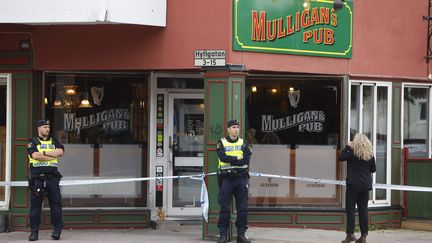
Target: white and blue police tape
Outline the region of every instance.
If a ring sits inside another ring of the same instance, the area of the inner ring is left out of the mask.
[[[195,180],[201,180],[202,182],[200,199],[203,218],[208,222],[208,214],[209,204],[208,193],[205,181],[206,176],[214,175],[218,174],[215,172],[206,174],[202,174],[183,176],[173,176],[155,177],[133,178],[104,179],[98,179],[76,180],[64,180],[60,181],[60,185],[63,186],[91,185],[98,184],[117,183],[134,182],[156,180],[179,179],[183,179],[187,178]],[[28,186],[28,181],[1,181],[0,186],[24,187]]]
[[[184,179],[186,178],[198,180],[203,180],[205,176],[217,175],[217,172],[211,172],[213,173],[192,175],[176,176],[150,177],[136,178],[101,179],[73,180],[62,180],[60,183],[61,186],[70,186],[83,185],[98,184],[115,183],[132,182],[145,181],[156,180],[179,179]],[[285,179],[308,182],[341,185],[346,186],[346,181],[303,177],[287,176],[270,174],[255,172],[249,172],[250,176],[257,177],[268,177]],[[378,184],[373,184],[373,188],[383,189],[387,189],[405,191],[413,191],[428,192],[432,192],[432,187],[424,187],[416,186],[400,185]],[[19,187],[28,186],[28,181],[1,181],[0,186],[8,186]]]
[[[309,182],[326,184],[341,185],[346,186],[346,181],[314,178],[303,177],[287,176],[278,175],[261,173],[257,172],[249,172],[250,176],[261,177],[268,177],[286,179],[292,180]],[[432,187],[409,186],[405,185],[398,185],[380,184],[374,183],[372,188],[383,189],[387,189],[405,191],[411,191],[428,192],[432,192]]]
[[[145,181],[156,180],[179,179],[183,179],[187,178],[197,180],[203,180],[205,176],[217,175],[217,172],[211,172],[213,173],[192,175],[176,176],[150,177],[136,178],[101,179],[73,180],[62,180],[60,183],[61,186],[70,186],[83,185],[100,184],[115,183],[132,182]],[[268,177],[285,179],[308,182],[329,184],[346,186],[346,181],[315,178],[288,176],[270,174],[255,172],[249,172],[250,176],[257,177]],[[400,185],[378,184],[373,184],[373,188],[383,189],[387,189],[405,191],[413,191],[428,192],[432,192],[432,187],[424,187],[416,186]],[[28,186],[28,181],[1,181],[0,186],[8,186],[19,187]]]
[[[207,174],[202,174],[183,176],[175,176],[153,177],[134,178],[100,179],[93,179],[71,180],[64,180],[60,181],[60,186],[67,186],[88,185],[96,184],[119,183],[131,182],[146,181],[154,180],[177,179],[182,179],[186,178],[195,179],[201,179],[202,176],[214,175],[217,173],[215,172]],[[28,181],[1,181],[0,186],[23,187],[28,186]]]
[[[61,186],[66,186],[89,185],[96,184],[119,183],[132,182],[156,180],[181,179],[189,178],[190,179],[202,181],[200,202],[201,203],[202,214],[207,223],[208,219],[208,214],[209,204],[208,193],[204,178],[207,176],[216,175],[218,172],[211,172],[213,173],[179,176],[150,177],[136,178],[101,179],[73,180],[62,180],[60,183]],[[314,178],[290,176],[277,175],[254,172],[249,172],[250,176],[257,177],[267,177],[284,179],[307,182],[339,185],[346,186],[346,181]],[[425,187],[401,185],[377,184],[373,184],[373,188],[405,191],[432,192],[432,187]],[[0,186],[24,187],[29,185],[27,181],[0,181]]]

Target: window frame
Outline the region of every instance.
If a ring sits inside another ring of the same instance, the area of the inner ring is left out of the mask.
[[[1,84],[6,86],[6,136],[5,159],[5,179],[6,183],[11,181],[11,153],[12,131],[12,75],[9,73],[0,73],[0,78],[6,79],[6,82],[3,84]],[[0,210],[8,210],[10,206],[11,194],[11,186],[4,186],[4,200],[0,200]]]
[[[391,163],[392,159],[391,152],[391,147],[392,123],[391,125],[392,117],[392,83],[390,82],[369,81],[363,80],[349,80],[348,97],[348,117],[347,122],[348,124],[347,141],[351,141],[350,135],[351,121],[350,123],[351,111],[351,87],[354,85],[358,85],[360,89],[359,92],[359,107],[363,107],[363,86],[372,86],[374,91],[373,98],[374,96],[373,105],[373,114],[377,114],[377,93],[378,87],[387,87],[387,93],[388,97],[387,102],[387,146],[386,150],[387,154],[386,169],[386,184],[391,184]],[[391,206],[391,189],[386,189],[386,200],[376,200],[376,190],[374,187],[372,190],[372,198],[369,199],[368,206],[370,207]],[[373,135],[372,140],[374,153],[376,158],[376,139],[377,117],[378,116],[374,115],[373,120]],[[362,132],[363,128],[363,112],[359,110],[359,119],[358,117],[359,132]],[[376,183],[376,173],[372,174],[373,183]]]
[[[428,89],[428,100],[425,102],[429,102],[428,109],[428,113],[427,120],[425,121],[428,125],[428,134],[427,141],[428,157],[426,158],[430,159],[432,156],[431,145],[432,141],[432,116],[431,118],[432,106],[431,104],[432,100],[432,87],[430,84],[416,83],[402,83],[401,92],[401,139],[400,143],[401,149],[404,149],[404,138],[403,140],[404,132],[404,125],[403,123],[405,115],[404,114],[404,96],[405,88],[423,88]]]

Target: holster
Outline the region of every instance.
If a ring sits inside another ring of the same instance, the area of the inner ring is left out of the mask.
[[[28,185],[29,189],[39,197],[43,198],[43,197],[47,195],[47,191],[46,186],[47,180],[49,180],[55,178],[62,178],[62,175],[57,171],[53,172],[52,172],[44,174],[38,174],[40,175],[33,174],[29,179],[27,176],[28,181]]]
[[[41,174],[37,175],[32,175],[28,180],[29,189],[39,197],[42,198],[47,195],[46,184],[47,176],[44,174]]]

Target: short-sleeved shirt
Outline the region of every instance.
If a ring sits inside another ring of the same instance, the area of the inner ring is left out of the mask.
[[[57,148],[65,150],[64,149],[64,145],[61,144],[56,138],[48,136],[45,140],[41,137],[37,137],[31,138],[30,137],[27,149],[28,154],[31,158],[34,152],[38,152],[37,146],[39,142],[38,138],[43,141],[48,141],[46,140],[52,139],[53,144],[57,150]],[[48,166],[34,167],[30,164],[30,173],[33,174],[37,174],[48,173],[57,171],[57,167]]]

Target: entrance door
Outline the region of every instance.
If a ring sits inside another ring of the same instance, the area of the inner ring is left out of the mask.
[[[170,151],[169,156],[169,167],[168,171],[169,175],[178,176],[200,174],[203,170],[204,120],[204,102],[202,94],[190,93],[170,93],[169,98],[168,115]],[[176,179],[168,181],[168,189],[167,194],[168,206],[168,216],[193,215],[200,215],[200,199],[201,181],[189,179]]]

